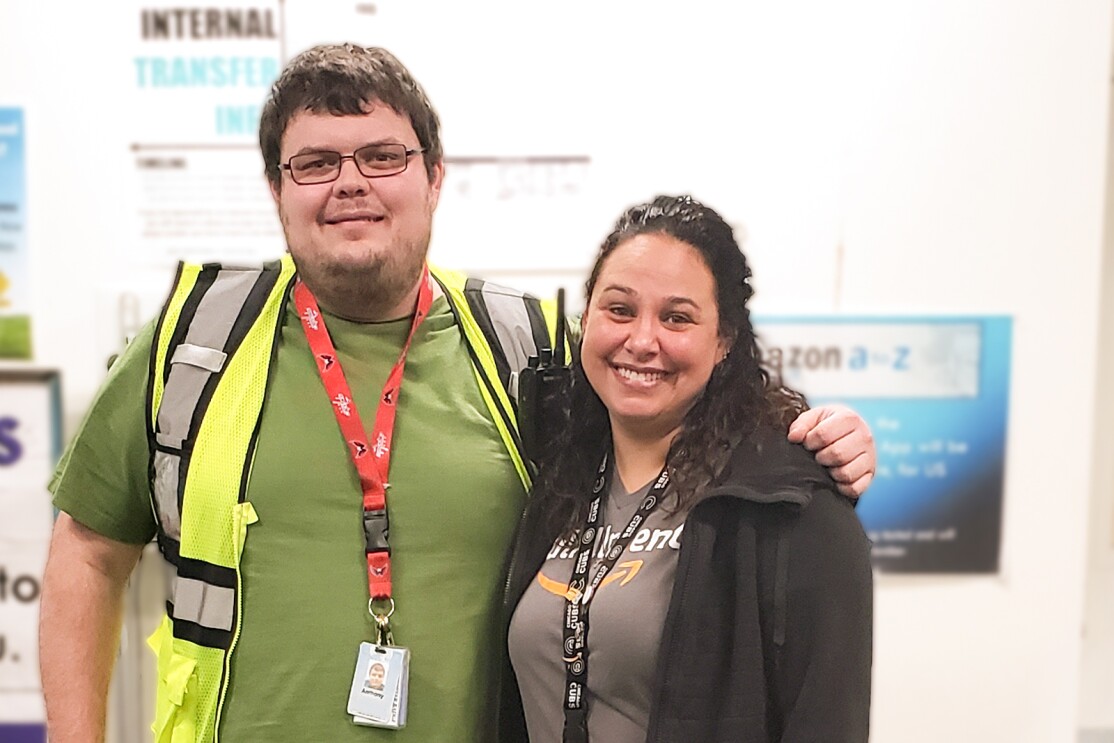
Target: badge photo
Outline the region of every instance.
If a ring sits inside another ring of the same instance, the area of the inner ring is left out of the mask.
[[[356,724],[397,729],[406,725],[406,715],[409,663],[409,651],[404,648],[379,646],[366,642],[361,643],[354,674],[347,709]]]

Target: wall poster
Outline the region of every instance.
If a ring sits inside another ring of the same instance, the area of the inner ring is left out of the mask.
[[[32,355],[28,252],[26,236],[26,201],[24,120],[22,108],[0,108],[0,359],[30,359]]]
[[[1005,317],[857,317],[819,318],[769,317],[758,320],[766,364],[781,371],[786,384],[806,394],[811,405],[832,401],[847,403],[862,415],[872,427],[878,451],[878,469],[873,483],[857,510],[872,542],[874,566],[884,571],[907,573],[993,573],[998,572],[1007,430],[1012,319]]]

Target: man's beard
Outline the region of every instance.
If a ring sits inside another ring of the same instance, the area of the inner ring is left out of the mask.
[[[365,260],[357,262],[332,260],[330,256],[312,256],[309,260],[295,261],[300,278],[313,293],[322,309],[346,319],[358,321],[383,321],[397,319],[412,312],[412,306],[399,310],[398,305],[417,285],[428,250],[429,234],[415,242],[405,246],[395,246],[385,253],[378,253]]]

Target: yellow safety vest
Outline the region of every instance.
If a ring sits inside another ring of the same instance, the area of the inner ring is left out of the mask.
[[[160,550],[176,572],[165,616],[148,643],[158,656],[158,687],[154,731],[156,743],[207,743],[216,739],[229,676],[229,665],[241,627],[241,576],[239,568],[248,526],[258,520],[251,503],[245,500],[268,377],[295,269],[289,255],[255,269],[180,263],[173,291],[163,309],[152,348],[147,405],[151,498]],[[517,374],[542,347],[553,348],[556,307],[510,289],[434,268],[431,273],[444,291],[466,343],[478,387],[526,490],[531,476],[518,436],[514,399]]]

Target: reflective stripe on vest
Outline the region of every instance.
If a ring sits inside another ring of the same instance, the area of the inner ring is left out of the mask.
[[[180,474],[181,451],[201,402],[202,395],[210,379],[222,370],[227,356],[225,348],[230,339],[234,323],[252,290],[264,275],[263,269],[223,269],[218,271],[197,305],[184,339],[173,351],[153,434],[158,445],[153,458],[154,490],[162,531],[176,541],[180,540],[181,526],[179,500],[182,484]]]
[[[206,627],[220,629],[227,631],[231,630],[234,617],[235,601],[235,589],[215,586],[200,580],[178,576],[175,580],[173,610],[173,619],[187,621]]]
[[[267,380],[294,270],[288,255],[281,262],[253,270],[183,264],[160,321],[153,344],[148,404],[152,499],[161,551],[176,570],[168,614],[173,621],[159,630],[172,637],[153,641],[160,654],[160,677],[155,728],[158,741],[169,731],[196,741],[214,741],[227,684],[229,663],[239,632],[239,563],[248,525],[257,518],[245,495]],[[504,357],[509,379],[536,352],[535,327],[539,315],[555,326],[555,306],[477,282],[471,286],[477,297],[490,303],[466,299],[464,276],[434,270],[464,336],[480,391],[525,488],[529,488],[529,476],[518,441],[513,407],[496,362]],[[187,680],[178,673],[168,685],[161,676],[163,668],[190,668]],[[487,333],[476,319],[473,306],[482,307]]]

